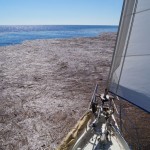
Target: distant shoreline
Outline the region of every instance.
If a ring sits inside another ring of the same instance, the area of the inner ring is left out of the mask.
[[[14,43],[10,44],[8,42],[8,46],[7,43],[4,43],[4,45],[0,45],[0,47],[6,47],[10,46],[21,45],[27,42],[37,41],[38,40],[38,41],[47,40],[69,40],[78,39],[91,38],[99,38],[100,36],[105,34],[105,35],[109,34],[108,35],[112,34],[116,34],[118,32],[103,32],[99,34],[99,35],[91,37],[77,37],[63,38],[56,38],[44,39],[40,39],[27,40],[21,41],[23,42],[12,44]]]
[[[68,25],[70,24],[66,25],[68,24],[64,25],[66,24],[62,25],[61,24],[59,25],[41,25],[43,24],[39,25],[9,25],[5,24],[7,25],[0,25],[0,27],[3,26],[107,26],[118,27],[118,25],[91,25],[93,24],[89,25],[78,25],[80,24],[76,25]]]
[[[0,26],[0,46],[2,46],[13,45],[22,43],[22,42],[27,40],[46,39],[68,39],[72,38],[91,37],[96,37],[100,35],[101,33],[106,32],[117,32],[118,28],[117,26],[93,25],[55,25],[47,25],[41,26],[43,25],[36,26],[32,25],[34,26]]]

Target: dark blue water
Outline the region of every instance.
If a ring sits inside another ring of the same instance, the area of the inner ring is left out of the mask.
[[[12,26],[6,25],[8,26],[0,26],[0,46],[4,46],[22,43],[22,42],[26,40],[45,39],[58,39],[68,38],[87,37],[94,37],[99,35],[104,32],[117,32],[118,27],[116,26],[90,25],[31,25],[27,26],[27,25],[16,26]]]

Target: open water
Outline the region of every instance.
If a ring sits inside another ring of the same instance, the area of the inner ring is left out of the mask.
[[[117,32],[118,26],[114,26],[98,25],[0,25],[0,46],[4,46],[17,44],[22,43],[22,42],[27,40],[44,39],[59,39],[69,38],[88,37],[95,37],[100,35],[101,33],[106,32]]]

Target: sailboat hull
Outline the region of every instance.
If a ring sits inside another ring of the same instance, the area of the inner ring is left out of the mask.
[[[121,135],[119,131],[116,127],[112,126],[111,125],[110,132],[108,138],[106,136],[106,123],[103,116],[99,117],[101,118],[97,124],[98,125],[98,129],[97,131],[93,131],[93,128],[90,124],[89,126],[89,121],[91,121],[93,117],[91,112],[90,111],[86,113],[85,113],[72,130],[68,134],[64,139],[57,150],[130,150],[129,146]],[[100,133],[99,129],[100,131],[101,129],[101,134],[97,134],[98,132]]]

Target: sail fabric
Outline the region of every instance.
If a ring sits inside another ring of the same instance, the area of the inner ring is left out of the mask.
[[[130,102],[146,111],[150,112],[150,0],[125,0],[121,19],[119,31],[115,50],[108,82],[108,90],[113,93]]]

